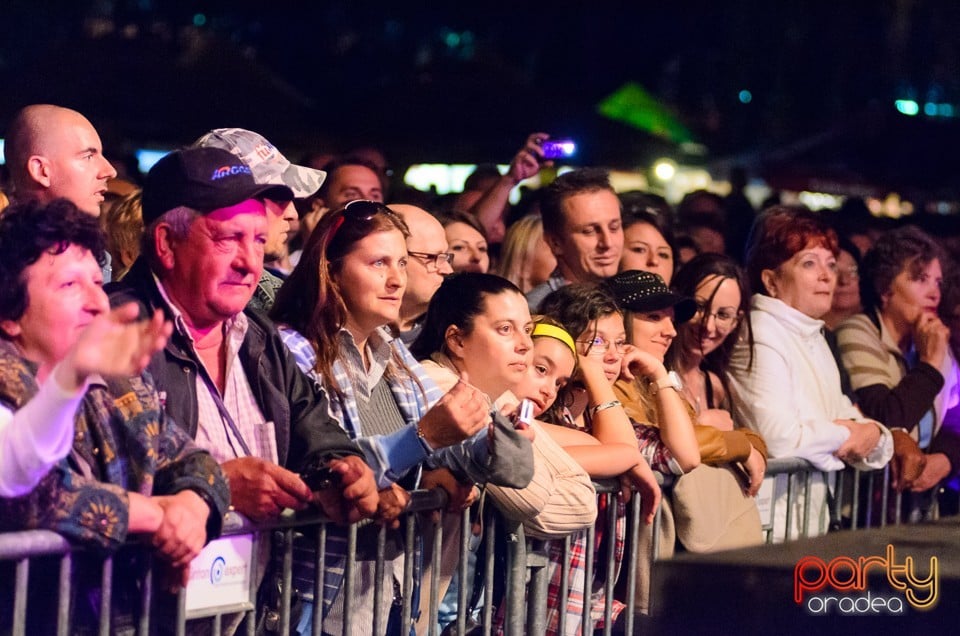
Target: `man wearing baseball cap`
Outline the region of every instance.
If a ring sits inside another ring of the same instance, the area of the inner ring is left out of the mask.
[[[145,229],[142,254],[122,281],[108,289],[115,304],[137,299],[148,312],[160,307],[176,327],[165,349],[155,356],[148,367],[165,399],[165,410],[220,462],[230,484],[232,503],[236,510],[257,521],[275,517],[285,508],[301,509],[316,500],[332,518],[356,520],[376,510],[377,494],[372,474],[359,449],[328,414],[327,396],[302,374],[271,323],[257,312],[244,311],[259,281],[269,232],[265,200],[288,203],[295,195],[289,186],[257,182],[251,167],[227,150],[203,147],[178,150],[161,159],[147,175],[142,198]],[[309,465],[328,467],[340,477],[340,485],[314,494],[296,472]]]
[[[239,158],[249,167],[256,182],[265,185],[285,185],[293,191],[293,198],[302,199],[313,195],[324,182],[326,175],[324,171],[292,164],[276,147],[260,134],[241,128],[223,128],[212,130],[202,136],[194,143],[194,147],[212,147],[227,150]],[[268,224],[268,234],[264,257],[265,263],[276,265],[271,272],[265,266],[250,303],[251,307],[267,313],[273,305],[277,291],[283,282],[283,262],[288,259],[287,241],[291,231],[291,226],[298,221],[297,212],[291,199],[277,200],[267,197],[265,201]]]

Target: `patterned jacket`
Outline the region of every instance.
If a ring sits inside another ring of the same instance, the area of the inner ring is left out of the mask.
[[[18,498],[0,499],[0,531],[39,529],[52,530],[72,540],[113,551],[125,541],[128,527],[129,491],[147,496],[172,494],[189,489],[201,495],[212,507],[207,527],[208,541],[219,535],[223,516],[229,505],[228,485],[218,465],[211,456],[194,445],[187,434],[162,412],[152,380],[146,376],[108,380],[91,384],[77,412],[73,451],[51,471],[30,494]],[[35,366],[21,358],[11,344],[0,341],[0,400],[15,411],[36,394]]]

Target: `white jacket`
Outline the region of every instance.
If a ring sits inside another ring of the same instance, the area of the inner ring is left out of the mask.
[[[844,469],[844,462],[834,455],[851,434],[846,427],[833,423],[837,419],[869,421],[842,392],[837,364],[823,335],[824,322],[810,317],[772,297],[756,294],[751,299],[751,320],[754,342],[752,366],[748,369],[750,350],[745,334],[734,350],[729,369],[729,374],[734,420],[755,430],[763,436],[771,458],[796,457],[808,460],[819,470],[836,471]],[[893,440],[889,431],[880,424],[881,438],[871,453],[853,467],[866,470],[879,469],[886,465],[893,453]],[[809,534],[814,535],[827,531],[826,481],[816,479],[811,497],[813,526]],[[774,494],[774,535],[777,540],[785,535],[786,479],[780,478]],[[803,503],[802,497],[797,500],[793,517],[798,523]],[[797,526],[790,532],[796,537]]]
[[[759,432],[766,441],[770,457],[799,457],[826,471],[841,470],[845,464],[833,454],[850,435],[848,428],[834,423],[836,419],[869,421],[842,392],[836,362],[822,332],[824,322],[808,316],[772,297],[756,294],[751,299],[754,351],[752,367],[748,369],[749,343],[742,338],[734,350],[730,365],[729,376],[735,420]],[[854,467],[862,469],[882,468],[892,456],[893,446],[889,431],[881,425],[882,436],[874,450]]]

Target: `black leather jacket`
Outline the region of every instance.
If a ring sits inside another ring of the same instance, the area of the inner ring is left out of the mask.
[[[246,310],[249,326],[239,353],[240,361],[265,420],[274,421],[279,464],[295,471],[309,463],[350,455],[364,456],[359,448],[329,413],[327,395],[301,371],[281,340],[271,321],[256,311]],[[188,344],[183,336],[175,330],[164,350],[155,355],[148,368],[159,391],[165,392],[165,411],[195,438],[197,430],[198,408],[196,389],[198,367],[189,354]],[[123,280],[105,287],[114,307],[134,300],[140,304],[143,316],[148,316],[158,307],[170,313],[143,258],[137,260]]]

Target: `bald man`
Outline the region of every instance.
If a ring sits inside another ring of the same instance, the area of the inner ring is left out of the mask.
[[[442,282],[444,276],[452,273],[449,249],[444,230],[439,221],[427,211],[411,205],[401,204],[387,206],[400,215],[409,227],[410,233],[407,243],[409,257],[407,267],[407,283],[401,303],[399,328],[401,340],[409,346],[419,334],[421,326],[421,320],[427,310],[430,300]]]
[[[36,104],[20,109],[10,124],[5,143],[5,160],[10,172],[16,200],[35,199],[45,203],[61,197],[70,200],[81,210],[94,216],[100,216],[100,207],[107,189],[107,181],[117,175],[116,171],[103,155],[101,140],[91,123],[81,114],[73,110],[49,104]]]

